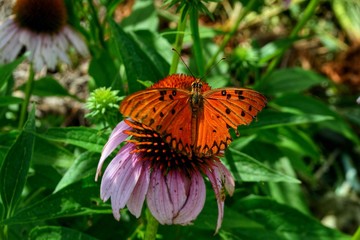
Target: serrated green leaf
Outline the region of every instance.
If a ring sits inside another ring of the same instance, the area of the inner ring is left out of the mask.
[[[29,115],[27,122],[25,124],[23,129],[19,135],[16,140],[12,145],[6,155],[1,167],[0,172],[0,195],[8,216],[11,216],[14,210],[24,188],[32,157],[33,153],[35,137],[32,132],[36,131],[35,130],[35,108],[33,108]]]
[[[296,179],[271,169],[265,165],[248,155],[238,151],[230,147],[229,147],[225,154],[226,158],[232,159],[235,164],[237,173],[239,174],[241,179],[236,180],[247,182],[260,182],[264,181],[273,182],[280,182],[282,181],[292,183],[300,183],[300,181]],[[235,177],[236,179],[236,174]]]
[[[287,69],[282,69],[272,72],[269,76],[262,80],[258,88],[259,91],[266,95],[276,95],[293,92],[301,92],[306,90],[314,86],[328,81],[326,78],[316,73],[311,71],[298,68],[285,68]]]
[[[45,133],[39,134],[38,132],[37,136],[48,140],[70,144],[87,149],[87,150],[95,152],[101,152],[103,147],[108,139],[101,135],[99,131],[94,129],[83,127],[68,127],[66,128],[52,128],[48,129]]]
[[[32,229],[29,235],[29,239],[32,240],[62,240],[69,239],[76,240],[96,240],[97,238],[92,237],[86,234],[73,229],[57,226],[43,226],[41,227],[36,227]]]
[[[41,221],[63,217],[68,217],[92,214],[100,214],[111,213],[111,208],[97,201],[98,200],[94,197],[99,195],[99,184],[94,182],[94,176],[89,176],[89,177],[66,187],[55,193],[50,195],[42,200],[35,203],[34,204],[22,209],[15,214],[11,218],[7,219],[0,224],[23,224],[32,222]]]

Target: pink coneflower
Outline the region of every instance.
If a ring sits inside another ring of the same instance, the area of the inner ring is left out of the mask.
[[[33,63],[35,70],[40,71],[45,65],[50,69],[54,69],[59,60],[71,64],[67,52],[71,45],[83,56],[87,56],[88,52],[87,47],[81,36],[66,24],[67,18],[67,13],[65,4],[63,0],[17,0],[13,8],[14,14],[0,24],[0,64],[13,61],[24,49],[30,52],[29,60]]]
[[[203,175],[207,176],[211,183],[215,193],[218,205],[218,216],[216,232],[220,229],[224,211],[225,190],[232,196],[234,189],[234,180],[231,174],[216,156],[203,158],[194,157],[190,158],[184,155],[177,153],[164,143],[157,133],[142,124],[125,120],[118,124],[111,134],[107,143],[104,148],[98,165],[96,177],[97,181],[104,161],[125,139],[127,143],[123,146],[108,166],[102,178],[100,194],[103,201],[107,201],[110,197],[114,217],[119,221],[120,217],[119,210],[127,206],[129,211],[136,217],[140,216],[143,204],[146,198],[148,208],[154,217],[162,224],[172,224],[189,225],[198,215],[204,206],[206,191]],[[130,135],[130,140],[126,140]]]

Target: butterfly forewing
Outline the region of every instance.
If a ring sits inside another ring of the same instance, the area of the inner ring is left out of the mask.
[[[124,116],[129,117],[150,127],[161,134],[164,140],[172,146],[173,148],[191,155],[191,123],[192,113],[190,104],[188,102],[190,98],[190,92],[185,90],[172,88],[164,88],[158,89],[154,88],[137,92],[129,96],[123,100],[120,106],[120,111]]]
[[[203,109],[203,119],[199,119],[197,122],[197,131],[198,131],[196,143],[197,148],[196,149],[198,155],[210,155],[225,149],[227,145],[231,142],[231,138],[228,129],[232,128],[236,129],[238,125],[242,125],[249,124],[256,116],[266,105],[266,98],[261,94],[253,90],[240,88],[225,88],[221,89],[217,89],[208,91],[203,94],[204,104]]]

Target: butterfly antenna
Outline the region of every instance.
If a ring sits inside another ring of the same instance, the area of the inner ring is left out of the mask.
[[[196,78],[188,66],[183,59],[179,52],[174,48],[171,49],[175,52],[176,52],[179,57],[185,66],[188,70],[192,76],[192,77]]]
[[[204,76],[203,76],[199,79],[202,80],[210,73],[212,69],[216,66],[222,61],[226,60],[226,58],[224,57],[222,58],[217,62],[212,65],[207,71]]]

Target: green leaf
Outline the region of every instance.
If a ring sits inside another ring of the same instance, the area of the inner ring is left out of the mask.
[[[40,137],[36,137],[34,152],[33,159],[33,163],[43,165],[49,165],[62,168],[69,168],[74,160],[74,156],[72,152],[63,147],[59,146],[59,144],[52,142],[49,141]]]
[[[19,135],[16,140],[12,145],[6,155],[1,167],[0,172],[0,195],[8,216],[11,216],[14,210],[24,188],[32,157],[33,153],[35,136],[31,133],[35,131],[35,108],[33,108],[29,115],[27,122],[25,124],[23,129]]]
[[[145,53],[139,46],[134,39],[112,20],[109,20],[112,38],[113,42],[116,46],[117,54],[122,60],[125,67],[130,92],[134,92],[141,89],[141,85],[136,80],[149,80],[155,82],[165,76],[160,70],[157,62],[153,62]]]
[[[118,74],[118,70],[115,65],[113,60],[109,54],[105,51],[101,51],[100,55],[98,56],[93,57],[90,62],[89,69],[89,73],[94,79],[97,88],[102,87],[112,87],[113,82],[114,82],[119,75]]]
[[[305,214],[310,215],[310,214],[304,195],[301,185],[296,185],[285,182],[277,183],[270,182],[268,186],[269,186],[269,190],[273,199],[280,203],[287,204],[287,205],[295,208]],[[290,161],[287,157],[281,157],[277,162],[270,164],[272,168],[285,174],[292,177],[296,177],[295,171]]]
[[[100,200],[94,197],[99,195],[99,184],[95,183],[93,175],[89,177],[66,187],[57,192],[50,195],[42,200],[35,203],[34,204],[20,210],[10,218],[2,222],[2,224],[22,224],[64,217],[69,217],[93,214],[105,214],[111,213],[111,209],[107,204],[102,204]]]
[[[8,80],[11,76],[16,67],[22,62],[23,62],[26,57],[27,56],[23,56],[10,63],[4,65],[0,65],[0,90],[3,86]]]
[[[100,159],[100,155],[96,153],[90,152],[86,152],[77,157],[73,164],[67,171],[56,187],[57,188],[53,191],[56,192],[65,187],[79,180],[88,176],[94,176],[95,171],[96,173],[96,168],[98,160]]]
[[[257,116],[258,120],[253,122],[249,125],[243,125],[238,127],[238,130],[242,133],[248,130],[259,129],[265,129],[277,127],[286,126],[306,124],[332,120],[334,117],[326,115],[310,114],[301,113],[303,114],[297,114],[286,112],[277,112],[270,110],[264,110]]]
[[[300,114],[306,114],[307,116],[311,116],[314,114],[326,115],[333,119],[327,119],[330,121],[325,121],[321,123],[322,127],[331,129],[345,136],[355,142],[359,144],[360,142],[357,135],[356,135],[351,127],[344,121],[343,117],[334,111],[326,104],[312,97],[295,94],[289,94],[275,99],[271,102],[275,107],[281,109],[279,110]],[[261,118],[261,122],[268,121]]]
[[[268,232],[272,235],[275,233],[281,237],[272,239],[283,239],[292,240],[296,239],[317,240],[350,240],[350,237],[334,229],[331,229],[322,225],[319,221],[283,204],[280,204],[272,200],[260,197],[250,197],[238,200],[234,207],[236,209],[247,217],[263,225],[263,230],[259,229],[260,232]],[[254,239],[254,229],[251,234],[248,230],[248,239]],[[237,232],[243,232],[243,229],[239,228]]]
[[[171,58],[173,53],[171,44],[161,36],[155,33],[151,32],[147,30],[139,30],[131,33],[131,35],[135,41],[144,53],[149,59],[151,63],[155,64],[156,68],[160,73],[162,78],[168,74],[170,66],[169,61]],[[158,78],[159,79],[155,79],[155,83],[156,82],[161,79]],[[169,49],[168,51],[164,51],[164,49]]]
[[[123,19],[122,18],[121,25],[122,27],[127,30],[133,30],[144,29],[149,30],[153,32],[155,32],[158,28],[159,21],[158,14],[154,6],[154,1],[150,0],[143,0],[141,1],[135,1],[135,3],[132,9],[131,15]]]
[[[45,77],[38,80],[34,81],[33,91],[33,95],[40,96],[40,97],[55,96],[66,96],[71,97],[75,99],[77,99],[77,97],[73,95],[70,94],[63,86],[58,83],[58,81],[51,77]],[[19,87],[19,89],[24,90],[25,90],[25,84],[24,84]]]
[[[297,38],[288,38],[276,40],[271,42],[267,44],[261,48],[259,53],[260,55],[259,65],[262,65],[269,61],[273,58],[275,57],[283,51],[283,49],[288,49],[292,44],[300,39],[301,38],[295,37]]]
[[[326,78],[312,71],[306,70],[299,68],[285,68],[287,69],[282,69],[272,72],[269,76],[262,80],[258,88],[259,91],[266,95],[276,95],[293,92],[301,92],[306,90],[314,86],[328,81]]]
[[[64,227],[52,226],[43,226],[41,227],[36,227],[31,230],[29,237],[30,240],[50,240],[48,239],[55,240],[75,239],[82,240],[94,240],[98,239],[83,233],[76,230]]]
[[[38,132],[37,136],[48,140],[70,144],[90,150],[94,152],[101,152],[103,147],[107,141],[106,137],[102,135],[100,131],[94,129],[83,127],[68,127],[66,128],[52,128],[48,129],[45,133],[39,134]]]
[[[300,181],[296,179],[291,177],[275,171],[269,168],[255,159],[241,152],[236,150],[229,146],[225,154],[226,158],[229,158],[233,160],[235,164],[238,175],[239,174],[241,179],[236,180],[247,182],[259,182],[263,181],[276,182],[280,182],[282,181],[292,183],[300,183]]]
[[[19,104],[23,102],[23,99],[15,97],[9,96],[0,96],[0,107],[6,106],[14,104]]]

